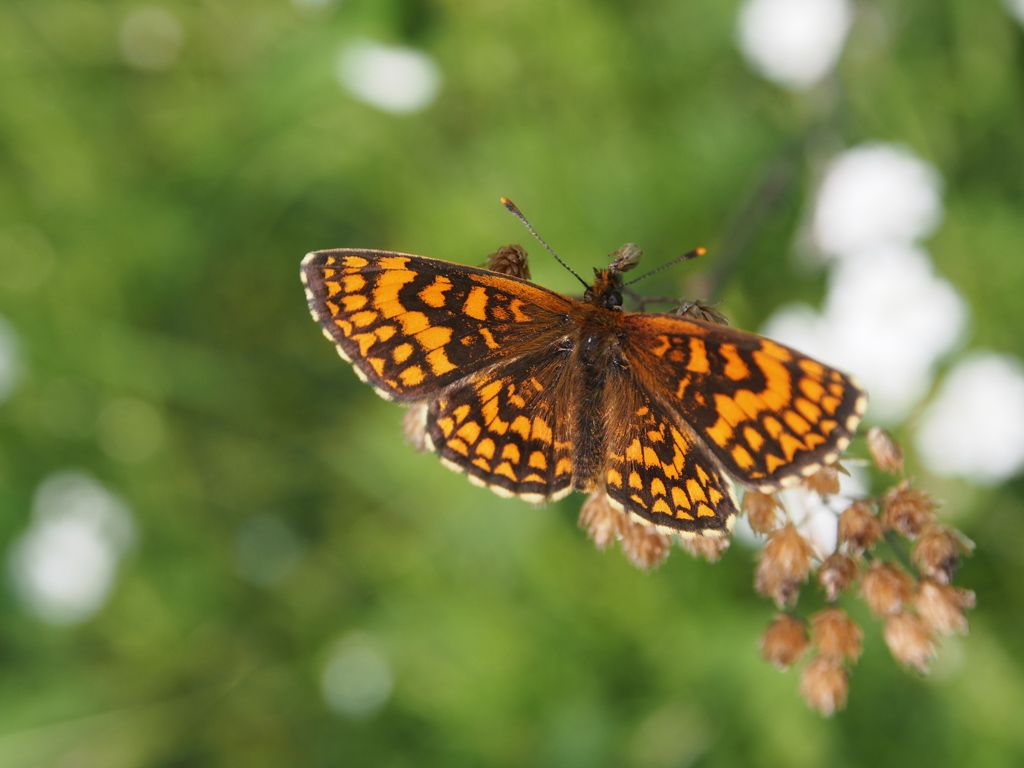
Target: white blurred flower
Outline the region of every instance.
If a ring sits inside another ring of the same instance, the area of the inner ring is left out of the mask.
[[[14,329],[0,316],[0,402],[6,399],[13,390],[19,376],[20,368],[17,337]]]
[[[80,473],[67,472],[53,475],[40,484],[34,499],[32,521],[29,527],[14,543],[10,552],[9,571],[16,594],[26,607],[43,620],[53,624],[71,624],[87,619],[102,606],[113,585],[119,559],[134,541],[134,525],[129,512],[122,502],[91,477]]]
[[[179,56],[184,40],[184,32],[178,19],[167,9],[157,6],[140,6],[131,10],[122,21],[119,32],[119,39],[122,55],[128,64],[139,69],[151,71],[165,71],[175,64]]]
[[[740,50],[751,65],[765,77],[784,87],[795,90],[805,89],[815,84],[833,69],[839,57],[852,20],[852,10],[848,0],[747,0],[740,11],[737,34]]]
[[[432,59],[423,53],[414,49],[364,41],[349,45],[338,57],[336,71],[337,80],[357,98],[381,110],[398,114],[415,112],[428,106],[435,98],[440,86],[440,73]]]
[[[921,420],[916,439],[916,446],[923,462],[935,473],[961,476],[980,484],[993,484],[1012,477],[1024,468],[1024,363],[1014,357],[988,352],[975,352],[959,362],[945,378],[937,395],[929,404]]]
[[[337,713],[353,719],[360,719],[372,716],[386,703],[392,691],[393,681],[390,664],[377,648],[372,638],[362,633],[356,632],[345,637],[336,644],[330,655],[321,675],[321,690],[328,707]]]
[[[850,256],[866,249],[889,243],[912,243],[928,235],[938,226],[942,216],[941,177],[933,167],[904,148],[879,143],[864,145],[845,151],[830,162],[818,193],[813,223],[815,242],[824,253],[833,256]]]
[[[808,354],[855,375],[869,393],[871,417],[877,422],[892,423],[904,416],[929,390],[936,362],[956,344],[966,326],[967,310],[962,298],[948,282],[935,275],[929,258],[920,247],[893,245],[861,252],[838,263],[830,275],[824,308],[820,314],[805,305],[792,305],[781,308],[767,322],[761,332]]]
[[[778,496],[791,521],[795,524],[799,532],[812,544],[816,556],[823,559],[834,551],[837,543],[839,514],[849,505],[851,499],[864,496],[867,492],[867,484],[862,470],[858,467],[849,467],[848,474],[839,472],[839,494],[831,496],[823,497],[816,492],[809,490],[802,485],[780,491]]]
[[[1004,0],[1004,5],[1008,13],[1016,19],[1020,24],[1024,25],[1024,0]]]

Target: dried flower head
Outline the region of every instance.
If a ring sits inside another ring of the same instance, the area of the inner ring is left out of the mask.
[[[674,310],[674,314],[699,320],[710,323],[721,325],[728,325],[728,319],[712,305],[698,300],[698,301],[686,301]]]
[[[638,264],[642,256],[642,249],[634,243],[626,243],[611,254],[610,253],[611,261],[609,267],[612,271],[625,272],[631,270]]]
[[[846,591],[856,578],[858,571],[857,563],[848,555],[836,551],[826,559],[820,566],[818,570],[818,581],[825,593],[828,602],[834,602],[840,594]]]
[[[860,656],[862,649],[863,632],[844,610],[837,608],[830,608],[817,612],[811,619],[811,631],[812,641],[820,656],[835,661],[856,661]]]
[[[907,481],[903,481],[895,488],[886,493],[882,502],[882,524],[886,529],[895,531],[908,538],[915,538],[922,530],[933,522],[936,505],[933,499],[925,492],[912,488]]]
[[[530,276],[527,253],[523,247],[517,244],[511,244],[502,247],[488,256],[485,266],[492,271],[529,280]]]
[[[804,479],[803,485],[809,490],[820,494],[824,496],[839,494],[839,469],[837,465],[831,464],[822,467],[812,475]]]
[[[968,624],[963,611],[975,608],[976,597],[973,591],[957,588],[950,585],[929,580],[925,580],[920,583],[915,603],[918,614],[931,630],[937,634],[946,635],[955,633],[966,634],[968,630]]]
[[[935,655],[935,646],[928,625],[917,615],[905,611],[889,616],[886,621],[884,633],[886,643],[895,659],[903,665],[915,668],[922,673],[927,672],[929,664]]]
[[[807,631],[804,622],[791,615],[781,613],[776,615],[773,621],[766,630],[761,640],[761,650],[763,658],[780,670],[786,669],[799,660],[806,650],[809,643]]]
[[[876,426],[869,429],[867,436],[867,442],[869,451],[875,464],[880,470],[891,473],[901,473],[904,465],[903,451],[888,432]]]
[[[906,603],[911,599],[913,592],[913,579],[897,565],[875,561],[868,569],[861,582],[861,593],[868,606],[875,615],[882,617],[891,615],[901,611]]]
[[[779,527],[780,512],[777,498],[772,494],[767,494],[752,490],[744,492],[742,506],[747,515],[750,526],[756,533],[767,534]]]
[[[937,526],[932,526],[922,533],[915,543],[912,553],[913,562],[923,575],[943,584],[949,584],[959,563],[960,556],[968,551],[968,547],[963,538],[956,535],[949,529]]]
[[[881,523],[868,502],[857,501],[846,508],[840,516],[838,528],[838,538],[840,542],[845,544],[851,553],[860,554],[873,548],[882,537],[882,530]]]
[[[633,517],[627,521],[621,536],[621,546],[628,559],[637,567],[646,570],[661,564],[669,554],[672,539],[670,535],[647,523],[639,522],[639,518]]]
[[[612,506],[604,489],[600,488],[590,494],[581,507],[578,523],[599,550],[605,550],[614,542],[622,538],[624,530],[629,523],[626,513],[619,509]]]
[[[845,706],[848,692],[848,682],[847,673],[842,663],[819,655],[803,671],[800,688],[802,695],[811,707],[826,717]]]
[[[780,608],[794,603],[799,591],[800,585],[806,581],[811,566],[812,546],[791,523],[772,533],[761,555],[755,578],[755,587],[759,593],[772,598]]]
[[[403,417],[403,434],[405,438],[416,450],[421,452],[426,450],[426,433],[427,403],[416,403],[406,410]]]
[[[730,547],[731,539],[726,536],[713,537],[709,536],[695,536],[685,537],[679,536],[680,547],[695,557],[700,557],[710,562],[717,562],[726,549]]]
[[[804,662],[799,688],[810,707],[827,717],[846,705],[851,671],[863,652],[864,630],[851,617],[841,599],[853,597],[852,587],[859,582],[859,594],[872,613],[884,620],[884,638],[893,657],[901,664],[925,673],[936,652],[936,637],[968,631],[966,612],[975,606],[975,594],[950,583],[962,556],[970,552],[974,545],[957,530],[935,523],[936,504],[929,495],[913,487],[908,479],[897,480],[886,493],[848,503],[839,517],[796,527],[796,520],[807,522],[811,515],[840,508],[839,473],[845,471],[837,461],[807,477],[793,493],[767,493],[747,489],[741,503],[752,530],[767,537],[756,566],[755,589],[787,613],[777,613],[760,640],[761,656],[780,670]],[[589,496],[581,509],[579,523],[600,550],[618,540],[626,556],[638,567],[646,569],[662,563],[674,541],[692,555],[715,562],[730,544],[729,537],[687,537],[659,528],[613,504],[602,486]],[[868,442],[874,461],[884,471],[902,473],[902,453],[889,434],[873,429]],[[800,591],[816,568],[815,577],[831,605],[810,615],[796,608]],[[815,537],[827,522],[836,526],[837,542]],[[702,305],[689,303],[675,312],[701,318]],[[623,261],[622,270],[633,257],[628,244],[612,256]],[[422,425],[422,415],[410,416],[407,424]]]

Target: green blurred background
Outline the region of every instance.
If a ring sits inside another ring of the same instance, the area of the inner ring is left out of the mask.
[[[309,2],[208,0],[147,5],[86,0],[6,0],[0,8],[0,306],[11,385],[0,407],[0,538],[8,579],[0,598],[0,766],[426,765],[697,766],[1014,765],[1024,764],[1024,521],[1022,477],[986,486],[932,476],[910,456],[910,467],[979,547],[957,580],[979,594],[970,637],[947,641],[930,678],[904,672],[889,656],[872,621],[845,713],[824,721],[804,706],[796,673],[780,674],[759,659],[757,641],[774,610],[752,590],[753,548],[737,544],[713,567],[677,551],[659,571],[639,573],[616,550],[599,554],[576,527],[579,495],[544,510],[489,495],[403,443],[400,408],[377,399],[336,356],[309,318],[298,277],[299,258],[314,247],[361,246],[410,251],[476,265],[497,246],[527,237],[496,199],[514,198],[563,257],[584,273],[629,239],[644,246],[648,267],[701,243],[710,257],[644,284],[649,293],[684,293],[689,285],[720,285],[724,309],[736,325],[756,329],[782,303],[821,300],[828,271],[796,257],[822,164],[834,151],[866,141],[898,142],[933,164],[945,179],[945,219],[928,244],[936,268],[965,298],[973,320],[964,344],[1024,355],[1021,256],[1024,239],[1024,32],[1000,4],[925,0],[861,2],[836,72],[808,90],[781,89],[752,71],[735,44],[738,2]],[[351,51],[367,41],[413,49],[421,102],[377,105],[352,83]],[[534,279],[557,290],[575,291],[571,278],[530,242]]]

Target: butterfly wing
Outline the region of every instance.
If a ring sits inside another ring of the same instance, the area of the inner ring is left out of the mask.
[[[573,369],[566,364],[569,352],[553,348],[517,358],[503,365],[489,368],[451,387],[429,404],[426,414],[427,443],[450,468],[467,473],[471,480],[502,495],[514,495],[536,502],[558,498],[572,490],[573,470],[572,405],[575,401]]]
[[[649,392],[660,393],[663,402],[676,411],[729,474],[746,484],[770,491],[814,472],[822,465],[833,462],[847,445],[866,407],[866,396],[849,376],[773,341],[737,329],[666,315],[629,314],[624,319],[630,368]]]
[[[420,400],[482,368],[550,346],[565,334],[571,300],[518,278],[420,256],[373,250],[338,249],[312,252],[303,259],[301,273],[311,313],[341,354],[384,398],[408,401]]]
[[[624,509],[660,527],[675,529],[681,534],[721,535],[731,528],[737,508],[731,485],[724,476],[717,460],[671,408],[659,402],[645,391],[629,376],[623,375],[606,394],[606,422],[609,426],[608,439],[608,462],[604,471],[604,484],[609,498]]]

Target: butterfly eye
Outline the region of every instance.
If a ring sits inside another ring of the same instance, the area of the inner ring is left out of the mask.
[[[613,290],[606,296],[605,301],[607,308],[617,308],[622,306],[623,300],[621,292],[617,290]]]

